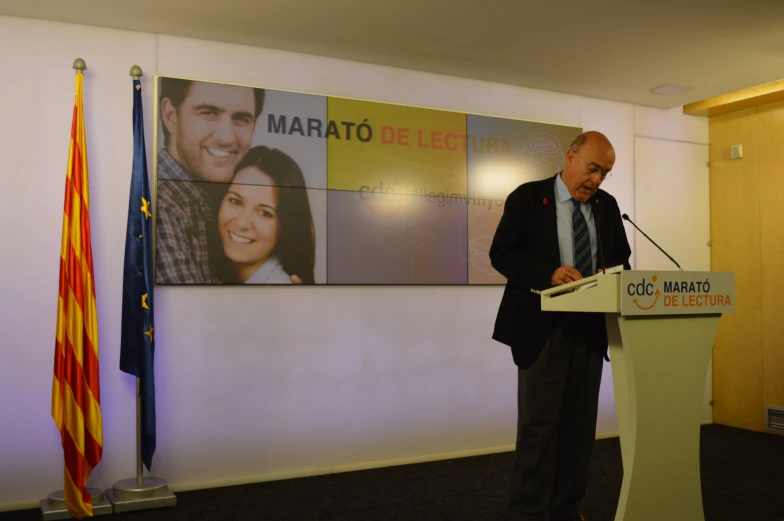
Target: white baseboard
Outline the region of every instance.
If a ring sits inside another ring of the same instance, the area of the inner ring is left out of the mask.
[[[40,500],[34,500],[30,501],[25,501],[9,503],[0,504],[0,512],[6,511],[21,510],[36,508],[40,507]]]
[[[485,448],[441,453],[412,457],[382,460],[330,467],[265,474],[212,481],[196,482],[170,486],[171,490],[175,492],[230,486],[315,476],[380,468],[394,466],[430,462],[515,451],[514,444]],[[611,431],[596,434],[596,439],[606,439],[619,437],[619,431]],[[702,420],[701,425],[712,424],[713,420]]]
[[[395,466],[430,462],[514,451],[514,444],[504,445],[484,448],[449,452],[418,456],[381,460],[313,469],[306,469],[249,476],[212,481],[196,482],[170,486],[171,490],[176,492],[230,486],[316,476],[381,468]]]
[[[381,460],[313,469],[305,469],[275,473],[271,473],[209,481],[203,481],[170,485],[170,489],[174,492],[179,492],[265,482],[357,471],[404,465],[430,462],[514,451],[514,444],[499,446],[410,457]],[[38,508],[40,504],[39,500],[0,504],[0,511],[5,511]],[[597,433],[596,439],[607,439],[620,436],[618,431]],[[712,420],[702,420],[701,425],[712,424]]]

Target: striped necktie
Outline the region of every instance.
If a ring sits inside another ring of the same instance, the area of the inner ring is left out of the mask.
[[[574,262],[574,266],[581,273],[583,277],[588,277],[592,275],[592,259],[590,237],[587,222],[581,210],[582,203],[573,198],[572,200],[573,206],[572,222],[573,230]]]

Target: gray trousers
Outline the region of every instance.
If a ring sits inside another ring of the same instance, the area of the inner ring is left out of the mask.
[[[557,521],[573,519],[579,515],[578,504],[585,493],[588,471],[596,428],[598,400],[603,364],[603,349],[596,347],[596,322],[581,314],[564,314],[557,322],[541,354],[529,369],[518,369],[518,421],[516,447],[511,484],[510,505],[517,519],[527,521]]]

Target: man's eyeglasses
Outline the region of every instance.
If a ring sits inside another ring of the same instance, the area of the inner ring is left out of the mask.
[[[578,152],[573,150],[573,151],[584,163],[590,175],[594,176],[598,175],[603,180],[609,177],[611,177],[612,173],[610,170],[604,172],[599,168],[590,165],[582,158]]]

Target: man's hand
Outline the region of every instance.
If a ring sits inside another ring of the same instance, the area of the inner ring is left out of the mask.
[[[583,278],[579,271],[574,267],[567,265],[563,265],[554,272],[551,278],[551,286],[557,286],[578,280]]]
[[[303,282],[301,278],[300,278],[296,275],[292,275],[290,276],[292,283],[297,284],[302,284]]]

